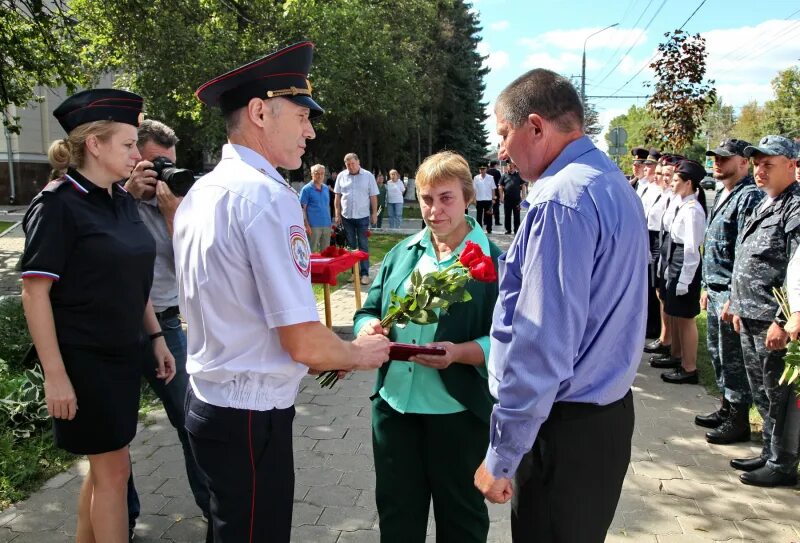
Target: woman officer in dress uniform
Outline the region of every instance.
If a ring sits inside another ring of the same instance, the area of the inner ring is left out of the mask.
[[[702,244],[705,227],[705,196],[699,185],[705,174],[705,168],[695,161],[684,159],[679,162],[672,178],[672,188],[677,204],[674,218],[671,223],[667,248],[666,288],[663,293],[665,313],[672,318],[673,340],[679,342],[682,362],[680,366],[672,371],[663,373],[661,377],[664,381],[677,384],[698,382],[696,367],[698,336],[695,318],[700,312],[699,297],[700,299],[701,261],[700,248]]]
[[[174,376],[174,359],[167,348],[149,300],[155,252],[154,241],[139,217],[135,202],[117,182],[127,178],[140,157],[136,144],[142,97],[128,92],[110,89],[94,89],[71,96],[53,112],[68,136],[51,144],[48,157],[53,168],[67,173],[47,185],[34,199],[22,223],[27,237],[22,262],[22,298],[29,329],[44,371],[44,386],[48,412],[54,419],[55,445],[72,453],[88,455],[90,467],[80,493],[76,537],[77,542],[123,543],[128,540],[126,485],[130,469],[128,446],[136,431],[141,376],[140,361],[144,348],[152,348],[158,365],[156,375],[168,381]]]

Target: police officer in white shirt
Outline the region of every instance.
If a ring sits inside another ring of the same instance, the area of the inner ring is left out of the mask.
[[[479,168],[479,174],[475,175],[473,179],[473,184],[475,192],[476,208],[476,216],[478,225],[486,227],[487,234],[492,232],[492,207],[495,200],[495,194],[496,184],[493,176],[488,174],[486,166],[482,165]]]
[[[388,359],[389,341],[383,336],[363,336],[347,344],[320,323],[310,282],[309,248],[299,198],[275,168],[298,169],[307,141],[316,135],[309,119],[324,113],[312,98],[307,76],[311,64],[313,44],[302,41],[205,83],[195,94],[207,106],[219,106],[225,118],[228,140],[216,169],[193,185],[179,208],[175,220],[174,242],[180,304],[188,325],[188,370],[191,386],[187,396],[186,426],[198,465],[208,479],[211,496],[209,535],[216,543],[267,542],[289,543],[294,489],[292,422],[300,380],[308,371],[374,369]]]

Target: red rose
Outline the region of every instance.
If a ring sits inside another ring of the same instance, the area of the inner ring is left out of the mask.
[[[369,238],[371,237],[372,233],[373,232],[369,229],[367,229],[366,233],[366,237]]]
[[[490,256],[484,255],[478,261],[473,263],[469,268],[469,272],[473,279],[482,282],[493,282],[497,281],[497,273],[493,262]]]
[[[471,241],[467,241],[459,257],[460,263],[465,267],[469,268],[473,264],[479,261],[484,255],[479,245]]]
[[[334,246],[329,246],[320,252],[321,256],[330,258],[338,256],[339,254],[338,248]]]

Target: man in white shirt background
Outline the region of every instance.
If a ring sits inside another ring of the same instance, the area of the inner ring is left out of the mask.
[[[486,227],[486,233],[492,233],[492,209],[495,198],[495,189],[497,188],[493,176],[488,174],[486,166],[482,165],[479,168],[479,173],[473,177],[473,185],[475,190],[476,208],[476,216],[478,224]]]
[[[335,196],[335,223],[344,225],[348,248],[357,249],[369,253],[367,234],[370,226],[377,224],[378,199],[379,191],[375,178],[372,173],[362,168],[358,156],[354,153],[348,153],[344,158],[346,169],[338,174],[334,188]],[[365,285],[369,283],[369,259],[364,259],[359,264],[361,284]]]

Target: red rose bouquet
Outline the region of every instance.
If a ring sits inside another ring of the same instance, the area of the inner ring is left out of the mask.
[[[388,328],[394,325],[402,327],[411,322],[422,325],[439,322],[435,308],[446,312],[450,305],[471,300],[471,295],[466,289],[466,283],[470,278],[482,282],[493,282],[497,280],[497,273],[491,257],[484,254],[478,244],[468,241],[460,255],[453,263],[443,270],[427,273],[423,276],[417,269],[411,273],[411,286],[403,297],[398,296],[394,291],[390,293],[391,306],[386,315],[381,321],[381,327]],[[338,379],[338,372],[330,371],[322,374],[317,378],[323,387],[332,386]]]

